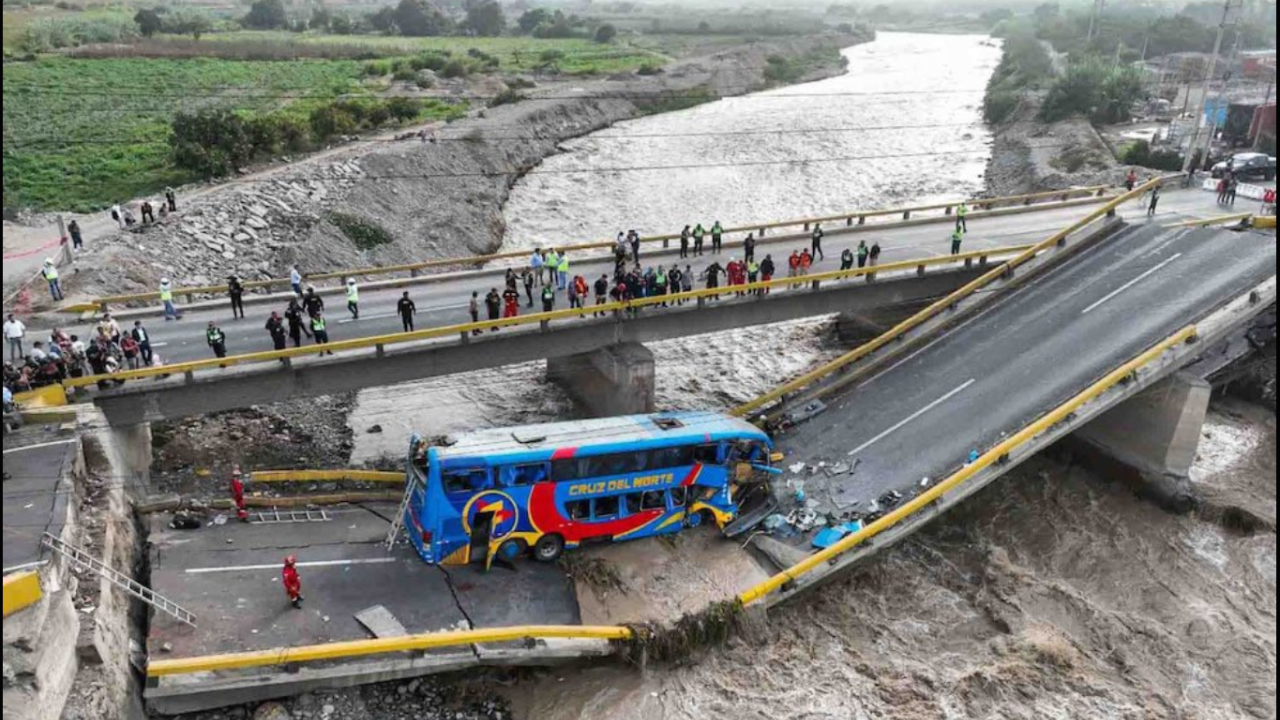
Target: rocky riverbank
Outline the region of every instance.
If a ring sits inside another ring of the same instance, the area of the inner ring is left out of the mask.
[[[1053,123],[1045,123],[1038,119],[1039,103],[1035,97],[1027,97],[1011,120],[994,129],[994,142],[986,176],[987,192],[992,196],[1006,196],[1078,186],[1123,183],[1128,167],[1120,164],[1101,136],[1086,118],[1076,117]]]
[[[604,128],[618,121],[696,101],[742,94],[766,87],[769,58],[777,56],[808,65],[819,52],[867,41],[869,37],[832,35],[753,43],[673,64],[657,75],[626,74],[605,79],[555,85],[528,92],[529,99],[483,110],[464,120],[430,130],[423,139],[415,135],[359,145],[349,152],[302,160],[261,175],[228,183],[225,188],[183,205],[160,223],[93,238],[64,283],[75,297],[151,291],[164,276],[181,286],[215,283],[234,273],[247,280],[284,276],[295,262],[306,272],[481,254],[498,249],[504,234],[503,208],[513,183],[559,149],[559,143]],[[804,81],[840,74],[844,67],[835,61],[811,70]]]

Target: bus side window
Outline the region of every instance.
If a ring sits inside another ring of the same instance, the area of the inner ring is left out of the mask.
[[[695,449],[694,456],[696,462],[703,465],[717,465],[721,464],[720,455],[720,447],[716,444],[704,445],[699,446]]]
[[[487,469],[471,469],[469,470],[450,470],[442,472],[442,481],[447,493],[467,493],[486,489],[489,483],[489,473]]]
[[[513,466],[500,468],[500,477],[504,487],[525,487],[548,481],[548,466],[544,463]]]
[[[639,494],[631,494],[624,497],[628,516],[639,514],[643,509],[643,495]]]
[[[695,448],[687,446],[650,451],[649,469],[654,470],[688,467],[695,464]]]
[[[666,491],[647,491],[641,497],[641,506],[642,510],[667,510],[667,495]]]
[[[603,497],[594,499],[594,506],[593,519],[598,521],[614,519],[618,517],[620,508],[620,498],[616,496],[610,497]]]
[[[570,520],[575,521],[587,521],[590,517],[590,501],[584,500],[567,503],[567,509]]]

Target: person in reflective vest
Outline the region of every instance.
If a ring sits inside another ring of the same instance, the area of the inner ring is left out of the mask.
[[[570,264],[567,251],[559,256],[558,273],[558,286],[560,290],[567,290],[569,279]]]
[[[285,558],[282,573],[282,585],[294,609],[301,609],[304,598],[301,593],[301,583],[299,574],[297,570],[297,561],[295,556],[291,555]]]
[[[227,353],[225,333],[213,321],[209,321],[206,332],[207,344],[213,349],[214,353],[217,358],[225,358]]]
[[[712,242],[712,250],[716,255],[722,251],[722,243],[724,230],[719,220],[714,222],[711,230]]]
[[[173,302],[173,292],[171,283],[169,279],[165,278],[160,280],[159,296],[164,308],[164,317],[166,321],[180,319],[180,316]]]
[[[354,278],[348,278],[346,284],[346,291],[347,307],[353,319],[359,319],[359,292],[357,284]]]
[[[964,232],[958,228],[951,234],[951,255],[959,255],[961,252],[962,245],[964,238]]]
[[[555,300],[555,290],[551,285],[543,288],[542,294],[543,312],[551,312],[554,310]]]
[[[702,224],[698,223],[695,227],[692,233],[694,241],[694,252],[695,256],[703,256],[704,240],[706,232]]]
[[[969,207],[965,201],[961,201],[956,209],[956,229],[968,233],[967,220],[967,216],[969,213]]]
[[[326,345],[330,342],[327,330],[327,323],[322,310],[318,311],[315,315],[311,317],[311,330],[317,345]],[[332,355],[331,351],[320,353],[323,355]]]
[[[52,258],[48,258],[44,262],[42,270],[42,275],[48,285],[51,296],[54,301],[62,301],[64,297],[60,284],[60,277],[59,272]]]

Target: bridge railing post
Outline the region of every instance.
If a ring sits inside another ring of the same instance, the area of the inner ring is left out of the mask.
[[[858,215],[858,220],[857,225],[862,226],[866,224],[866,216],[864,215],[860,215],[859,217]]]
[[[926,265],[922,264],[919,264],[916,269],[917,275],[923,277],[926,273]]]
[[[375,346],[375,356],[380,359],[385,357],[385,345],[380,343]]]
[[[540,332],[545,333],[550,331],[550,320],[542,320],[540,323]]]

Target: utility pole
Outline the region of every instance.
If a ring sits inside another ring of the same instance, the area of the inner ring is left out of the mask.
[[[1233,9],[1241,6],[1243,0],[1224,0],[1223,17],[1217,32],[1213,53],[1210,59],[1204,81],[1201,102],[1196,109],[1195,115],[1196,119],[1193,133],[1187,151],[1183,169],[1183,173],[1189,173],[1192,168],[1204,124],[1205,109],[1204,105],[1209,95],[1211,85],[1216,73],[1218,60],[1228,24],[1231,20],[1231,13]],[[1206,152],[1204,160],[1208,159]]]
[[[1105,4],[1106,0],[1094,0],[1094,6],[1091,14],[1087,37],[1087,44],[1091,45],[1094,38],[1100,31],[1100,18],[1105,9]]]
[[[1235,33],[1235,40],[1230,57],[1229,68],[1224,75],[1222,84],[1215,101],[1213,118],[1210,124],[1210,131],[1206,140],[1202,156],[1208,163],[1213,141],[1220,126],[1219,117],[1222,110],[1226,105],[1228,89],[1232,78],[1235,65],[1238,60],[1241,41],[1241,33],[1237,23]]]

